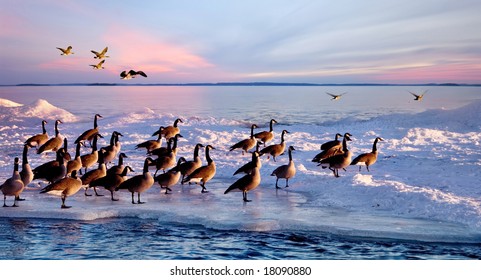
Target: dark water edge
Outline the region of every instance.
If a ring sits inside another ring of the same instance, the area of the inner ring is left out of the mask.
[[[155,260],[163,259],[170,260],[379,260],[387,259],[402,260],[424,259],[429,260],[456,260],[481,259],[481,244],[410,242],[397,240],[357,238],[301,231],[285,232],[260,232],[210,229],[199,225],[188,225],[180,223],[164,223],[157,220],[128,218],[106,219],[91,221],[80,221],[49,219],[41,219],[1,218],[0,223],[0,259],[5,260]]]

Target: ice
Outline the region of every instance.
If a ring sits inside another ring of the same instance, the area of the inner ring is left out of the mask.
[[[147,203],[132,206],[130,193],[121,191],[114,194],[121,200],[113,203],[108,192],[101,189],[105,197],[85,197],[82,190],[65,202],[71,209],[60,209],[60,198],[38,192],[45,182],[33,181],[21,195],[28,200],[19,202],[20,207],[0,209],[0,217],[53,218],[84,220],[130,217],[201,225],[215,229],[257,231],[303,230],[355,236],[450,242],[481,242],[481,191],[479,187],[481,159],[481,101],[476,101],[461,108],[450,110],[430,110],[415,114],[393,114],[376,117],[369,120],[343,121],[314,125],[299,124],[275,126],[273,143],[280,142],[280,132],[287,128],[286,142],[296,148],[293,154],[297,169],[297,175],[289,181],[290,188],[275,190],[275,178],[269,175],[277,166],[287,163],[287,154],[279,157],[277,163],[262,156],[261,183],[258,188],[248,193],[249,203],[243,203],[241,193],[235,192],[224,195],[225,189],[241,176],[231,176],[236,169],[251,159],[251,154],[242,155],[241,151],[228,152],[229,146],[250,135],[249,124],[243,121],[193,116],[174,116],[147,108],[126,115],[106,116],[99,121],[99,130],[106,137],[98,142],[100,147],[107,145],[113,130],[121,132],[122,151],[129,155],[125,162],[135,170],[132,175],[141,174],[145,150],[134,150],[135,145],[148,139],[155,139],[151,135],[161,125],[171,125],[177,117],[184,118],[184,123],[179,124],[183,137],[179,142],[178,156],[191,160],[195,143],[210,144],[216,148],[210,153],[217,166],[216,176],[206,186],[209,192],[201,195],[199,185],[174,185],[172,194],[165,195],[157,184],[140,197]],[[43,100],[39,100],[29,105],[16,104],[6,99],[0,99],[0,183],[11,176],[13,157],[21,155],[23,142],[27,137],[39,133],[41,120],[62,119],[61,133],[72,141],[81,133],[92,126],[91,120],[81,120],[76,116]],[[370,167],[371,173],[352,165],[336,179],[328,169],[322,169],[310,161],[318,152],[321,144],[332,139],[337,132],[351,132],[354,140],[348,144],[354,155],[370,151],[375,137],[380,136],[386,140],[378,143],[379,155],[377,163]],[[30,166],[34,167],[48,160],[54,159],[54,154],[38,155],[31,151],[29,155]],[[53,135],[53,124],[47,127],[49,135]],[[90,153],[90,148],[82,148],[82,153]],[[284,180],[280,180],[279,185],[284,187]],[[200,151],[205,164],[204,151]],[[6,204],[13,203],[10,196]],[[73,154],[73,143],[69,150]]]

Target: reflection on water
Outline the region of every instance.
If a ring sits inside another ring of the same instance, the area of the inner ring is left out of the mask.
[[[100,112],[106,116],[116,116],[149,108],[160,114],[187,117],[210,117],[231,119],[242,121],[256,122],[263,126],[267,126],[269,121],[265,116],[276,116],[286,124],[302,123],[307,124],[316,124],[339,120],[344,118],[367,119],[380,115],[395,113],[415,113],[430,109],[450,109],[459,107],[481,97],[480,87],[425,87],[421,90],[430,89],[423,102],[415,102],[408,90],[416,90],[411,87],[397,86],[341,86],[335,87],[313,86],[296,87],[292,86],[263,86],[259,87],[247,86],[44,86],[42,87],[0,87],[0,97],[24,104],[29,104],[40,98],[45,99],[54,105],[69,111],[87,122],[91,122],[91,116]],[[349,92],[341,99],[333,102],[325,92]]]

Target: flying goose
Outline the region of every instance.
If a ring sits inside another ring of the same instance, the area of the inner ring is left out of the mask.
[[[267,142],[271,141],[274,137],[273,128],[273,123],[279,123],[274,119],[272,119],[271,118],[269,127],[270,127],[269,131],[264,131],[254,134],[254,136],[257,140],[262,142],[264,145],[265,148]]]
[[[244,202],[248,202],[252,201],[247,199],[247,192],[248,192],[256,188],[257,188],[260,183],[261,179],[259,168],[256,165],[251,172],[251,173],[245,175],[232,184],[224,193],[225,194],[226,194],[232,191],[238,190],[243,192],[243,200]],[[259,161],[259,155],[257,151],[253,151],[253,160],[255,161]]]
[[[45,124],[47,124],[47,122],[46,120],[42,120],[42,133],[40,134],[35,135],[27,139],[25,142],[29,147],[36,147],[37,149],[41,146],[46,142],[49,140],[47,132],[45,128]]]
[[[27,156],[29,146],[25,143],[22,155],[22,169],[20,172],[21,179],[24,185],[24,187],[28,186],[28,184],[30,184],[34,177],[33,172],[29,164]],[[21,199],[19,195],[14,198],[19,201],[23,201],[25,199]]]
[[[105,47],[100,53],[96,51],[92,50],[90,51],[95,54],[94,60],[95,59],[99,59],[108,58],[110,57],[105,55],[108,50],[108,47]]]
[[[53,183],[65,177],[67,173],[67,169],[66,164],[64,157],[64,149],[62,148],[56,151],[56,160],[48,162],[34,168],[33,173],[34,175],[33,180],[40,179],[44,179],[50,183]]]
[[[259,157],[256,161],[255,158],[259,156],[259,151],[260,142],[257,142],[256,147],[256,151],[258,154],[256,155],[255,156],[253,152],[252,154],[252,158],[251,161],[250,161],[239,168],[233,173],[233,177],[234,176],[240,173],[250,174],[255,167],[258,167],[260,171],[261,166],[262,168],[262,163],[260,158]]]
[[[325,143],[324,143],[320,146],[321,152],[316,155],[312,160],[312,162],[319,162],[324,159],[332,156],[338,154],[342,153],[342,143],[338,138],[343,136],[340,134],[338,132],[335,136],[335,140],[329,141]]]
[[[348,92],[341,93],[343,94],[338,94],[338,95],[327,92],[325,93],[332,97],[331,101],[332,100],[339,100],[343,95],[347,93]]]
[[[281,142],[278,144],[276,144],[270,145],[262,149],[259,154],[261,156],[265,154],[268,154],[268,160],[270,155],[271,156],[272,156],[275,162],[276,160],[276,156],[278,156],[284,153],[286,144],[285,143],[284,135],[287,133],[290,133],[286,130],[283,130],[281,134]]]
[[[158,140],[148,140],[136,145],[135,148],[136,149],[145,148],[147,152],[148,155],[151,151],[161,147],[162,145],[162,136],[159,132],[157,139]]]
[[[342,149],[343,153],[321,160],[320,164],[318,165],[321,165],[324,170],[324,168],[328,168],[333,172],[335,177],[339,177],[338,171],[339,169],[343,169],[350,165],[351,162],[352,152],[348,150],[347,145],[347,141],[351,141],[351,136],[353,136],[349,133],[345,133],[343,139]]]
[[[176,166],[168,171],[168,172],[158,175],[154,178],[154,181],[158,183],[160,185],[161,189],[165,187],[165,194],[168,194],[168,190],[172,192],[172,189],[170,187],[178,183],[179,180],[181,175],[180,168],[181,164],[185,163],[186,161],[184,157],[180,157],[178,161]]]
[[[55,125],[55,137],[51,138],[46,142],[37,150],[37,154],[41,154],[41,153],[50,151],[54,151],[54,152],[61,148],[62,144],[63,144],[62,137],[59,132],[58,128],[58,124],[63,122],[60,120],[56,120]]]
[[[143,71],[137,71],[131,70],[129,71],[122,71],[120,75],[121,79],[129,79],[134,78],[138,75],[140,75],[144,77],[148,77],[147,76]]]
[[[207,163],[207,165],[202,166],[193,171],[192,173],[182,180],[182,183],[190,182],[190,181],[198,183],[199,181],[202,188],[202,193],[208,192],[205,187],[206,183],[213,178],[216,172],[216,167],[215,162],[211,159],[210,154],[210,150],[215,149],[212,145],[207,145],[205,148],[205,155]]]
[[[85,131],[76,139],[74,143],[76,144],[79,142],[88,140],[90,143],[91,144],[94,137],[94,135],[98,134],[99,133],[97,119],[103,117],[99,114],[95,114],[94,119],[94,127],[93,129],[89,129]]]
[[[98,138],[102,138],[104,137],[100,134],[95,134],[95,136],[93,138],[92,148],[92,152],[90,154],[86,154],[81,156],[82,167],[84,167],[84,172],[87,172],[87,169],[93,165],[97,162],[98,162],[98,155],[97,144]]]
[[[253,134],[254,128],[258,128],[256,124],[252,124],[251,129],[251,133],[250,138],[245,139],[235,144],[230,147],[229,151],[233,151],[234,149],[238,149],[238,148],[243,150],[242,153],[244,156],[244,152],[248,152],[248,150],[256,146],[256,142],[257,142],[256,138],[254,136],[254,132]]]
[[[20,194],[24,187],[19,171],[18,172],[19,166],[19,159],[17,156],[14,160],[14,170],[12,176],[13,177],[8,178],[0,187],[1,190],[4,196],[4,202],[3,207],[8,207],[6,204],[6,197],[8,196],[12,196],[16,197]],[[18,205],[16,205],[16,200],[14,197],[14,203],[11,207],[18,207]]]
[[[284,187],[289,187],[288,184],[288,180],[296,175],[296,168],[292,158],[292,151],[296,149],[292,146],[289,146],[288,151],[289,159],[289,163],[286,165],[282,165],[276,168],[271,174],[271,176],[275,176],[277,177],[276,182],[276,189],[279,189],[278,185],[278,181],[280,178],[285,179],[286,179],[286,186]]]
[[[127,189],[131,192],[132,196],[132,204],[135,204],[134,197],[134,193],[137,192],[138,194],[138,198],[137,203],[140,204],[145,203],[140,201],[140,194],[145,191],[152,187],[154,183],[154,179],[150,173],[148,169],[151,162],[153,162],[152,158],[146,158],[144,162],[143,173],[142,175],[137,175],[130,178],[121,183],[115,190],[117,191],[121,189]]]
[[[79,191],[82,186],[81,180],[77,176],[77,171],[73,170],[70,177],[66,177],[56,182],[52,183],[41,190],[40,193],[47,193],[61,196],[62,203],[61,207],[62,209],[71,208],[71,206],[66,206],[65,203],[66,198],[75,194]]]
[[[107,173],[107,175],[103,177],[98,178],[94,180],[90,183],[90,187],[98,187],[102,186],[111,193],[111,200],[113,201],[117,201],[120,199],[115,199],[113,195],[113,193],[119,185],[127,179],[127,173],[130,171],[134,172],[130,166],[125,166],[120,174],[114,173]]]
[[[80,152],[80,148],[83,144],[82,142],[78,142],[76,145],[76,150],[74,159],[71,160],[67,162],[67,174],[71,174],[73,170],[77,170],[78,173],[81,168],[82,168],[82,162]]]
[[[93,187],[96,196],[104,196],[97,193],[97,191],[96,186],[92,186],[89,184],[94,180],[106,176],[106,166],[104,162],[103,156],[103,152],[99,152],[101,153],[98,153],[98,164],[99,164],[97,169],[94,169],[87,172],[81,177],[82,185],[86,185],[85,190],[85,196],[91,196],[91,195],[87,193],[88,189],[91,187]]]
[[[67,56],[75,53],[73,52],[72,51],[72,46],[69,46],[65,49],[58,47],[56,48],[62,52],[61,55],[63,55]]]
[[[124,153],[123,152],[119,154],[118,159],[118,164],[114,166],[113,166],[107,170],[107,174],[120,174],[122,173],[124,169],[124,165],[123,160],[124,158],[128,158],[128,156]]]
[[[426,90],[421,94],[417,94],[410,91],[408,92],[410,93],[415,97],[414,100],[417,101],[421,101],[423,98],[425,94],[426,92],[427,94],[427,90]]]
[[[183,123],[182,119],[178,118],[174,121],[173,125],[165,127],[165,128],[161,126],[152,136],[159,134],[163,135],[166,139],[167,140],[168,140],[176,135],[180,133],[180,127],[179,129],[178,124],[179,122]]]
[[[92,66],[94,68],[92,69],[98,70],[106,68],[104,66],[103,68],[103,63],[105,63],[105,60],[100,61],[98,64],[92,64],[88,66]]]
[[[200,157],[199,154],[199,149],[205,146],[200,143],[199,143],[195,145],[194,149],[193,160],[191,161],[186,161],[179,166],[178,168],[180,171],[182,176],[182,180],[181,181],[183,185],[183,183],[184,177],[189,175],[198,168],[202,166],[202,162]]]
[[[385,140],[379,137],[376,137],[373,144],[372,151],[368,153],[361,154],[354,159],[351,163],[351,165],[359,165],[359,171],[361,171],[362,164],[363,165],[365,165],[368,172],[370,172],[369,167],[371,165],[375,163],[377,159],[378,154],[377,145],[378,141],[383,141]]]

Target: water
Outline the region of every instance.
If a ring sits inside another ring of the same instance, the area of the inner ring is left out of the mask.
[[[96,86],[61,86],[56,87],[0,87],[0,97],[24,104],[30,104],[40,98],[75,115],[80,121],[62,124],[60,131],[71,140],[91,125],[95,112],[105,116],[99,122],[102,133],[120,129],[124,135],[122,150],[128,153],[128,163],[137,171],[141,170],[145,152],[133,148],[136,144],[149,138],[154,130],[178,117],[187,121],[180,127],[185,140],[181,142],[179,154],[191,158],[191,147],[195,142],[212,143],[217,149],[212,155],[218,166],[217,176],[208,184],[209,193],[201,195],[198,186],[175,187],[171,196],[161,195],[157,185],[141,196],[147,203],[141,206],[131,206],[128,192],[116,193],[121,200],[115,204],[106,198],[87,198],[81,193],[67,199],[67,204],[74,206],[67,211],[59,209],[60,198],[38,194],[38,183],[33,183],[23,194],[28,198],[17,208],[0,209],[0,259],[341,259],[481,259],[481,193],[471,186],[479,184],[480,150],[479,109],[474,102],[481,99],[480,87],[286,87],[218,86],[214,87],[138,86],[119,87]],[[234,153],[226,154],[228,147],[248,134],[247,128],[253,121],[265,129],[273,116],[280,122],[274,129],[277,134],[284,128],[292,131],[285,139],[297,149],[294,155],[298,172],[287,190],[273,191],[275,178],[268,176],[275,167],[286,162],[286,156],[280,157],[278,162],[263,161],[261,186],[248,194],[253,203],[243,204],[239,193],[224,195],[224,191],[236,178],[231,174],[251,156]],[[335,133],[348,130],[356,137],[351,146],[354,153],[371,149],[373,136],[378,134],[387,139],[381,146],[381,157],[370,173],[358,172],[356,166],[336,178],[309,161],[318,152],[319,144],[332,138]],[[0,128],[0,174],[2,183],[11,173],[11,158],[21,150],[22,138],[39,132],[39,118],[22,118],[21,111],[1,111],[3,124]],[[422,102],[415,102],[407,90],[418,91],[429,90]],[[29,161],[34,167],[51,158],[29,154]],[[326,92],[349,92],[338,101],[331,101]]]
[[[315,260],[338,259],[364,260],[396,259],[481,259],[481,250],[478,244],[461,244],[412,242],[384,239],[354,238],[329,234],[298,231],[286,232],[257,232],[233,230],[221,230],[211,229],[198,225],[175,223],[165,223],[157,220],[125,218],[121,219],[101,219],[94,221],[79,221],[48,219],[0,219],[0,237],[2,241],[0,249],[0,259],[17,259],[24,260],[47,259],[68,259],[79,260],[92,259],[96,260],[105,259],[125,260],[132,259],[148,259],[229,260],[233,259],[252,260],[281,260],[298,259]]]

